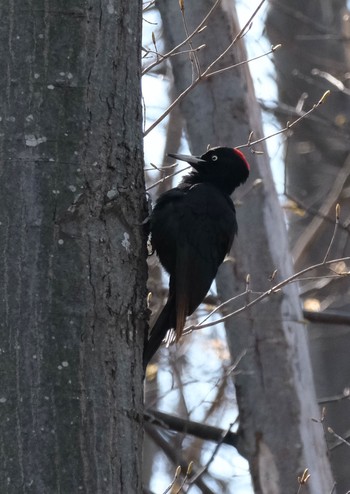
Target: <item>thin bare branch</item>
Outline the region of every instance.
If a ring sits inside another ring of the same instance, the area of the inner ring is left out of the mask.
[[[327,262],[326,261],[329,255],[330,251],[335,239],[337,230],[338,229],[340,213],[340,206],[338,202],[336,205],[335,211],[336,209],[336,220],[335,222],[333,234],[326,252],[323,262]]]
[[[209,318],[217,312],[221,310],[222,310],[223,306],[236,300],[239,298],[240,298],[247,295],[247,287],[246,290],[225,302],[215,307],[210,313],[205,316],[203,320],[199,323],[200,326],[206,322]]]
[[[190,52],[189,57],[191,62],[192,68],[192,81],[199,77],[201,73],[200,63],[192,44],[192,41],[193,40],[189,39],[189,35],[188,28],[186,20],[185,13],[184,1],[182,0],[178,3],[180,3],[180,8],[182,16],[183,24],[186,36],[188,40],[188,44],[190,49]],[[195,73],[194,66],[196,69],[196,75]]]
[[[202,77],[199,77],[189,86],[174,100],[158,119],[157,119],[146,129],[144,133],[144,137],[145,137],[161,122],[184,97],[200,82],[201,78]]]
[[[320,404],[331,403],[336,403],[345,400],[349,400],[350,398],[350,390],[349,388],[345,388],[342,394],[325,397],[318,399],[318,403]]]
[[[152,70],[155,66],[164,61],[176,52],[180,48],[189,42],[194,36],[205,28],[205,24],[208,19],[217,6],[221,0],[216,0],[212,7],[207,14],[200,23],[188,37],[175,47],[166,54],[160,56],[162,57],[160,61],[157,60],[148,66],[143,70],[142,75],[143,75]]]
[[[330,427],[327,428],[328,432],[332,435],[338,440],[338,446],[340,442],[341,443],[347,445],[349,448],[350,446],[350,442],[348,441],[343,437],[338,434]]]
[[[323,217],[328,216],[330,212],[335,205],[339,198],[340,194],[344,187],[344,184],[350,172],[350,153],[345,160],[344,164],[338,173],[327,196],[324,201],[319,211],[319,217],[314,218],[299,238],[292,250],[292,255],[296,265],[300,259],[302,254],[315,239],[317,233],[323,222]]]
[[[224,57],[235,44],[237,41],[243,37],[249,27],[250,27],[253,20],[262,6],[265,2],[265,0],[261,0],[261,1],[248,20],[225,50],[210,64],[202,75],[205,76],[209,73],[214,66],[215,65]]]
[[[177,167],[178,165],[177,161],[176,163],[169,165],[162,165],[161,167],[154,164],[155,163],[150,163],[151,168],[144,168],[144,171],[155,171],[162,172],[165,170],[169,170]]]
[[[226,71],[251,62],[257,60],[273,53],[283,45],[279,44],[278,45],[272,46],[270,50],[269,51],[255,57],[237,63],[221,69],[211,72],[206,75],[206,79],[212,76]]]
[[[166,494],[173,490],[173,488],[175,485],[181,473],[181,468],[179,465],[176,469],[173,479],[169,485],[163,493],[164,494]]]
[[[306,468],[300,477],[298,477],[298,482],[299,486],[297,492],[297,494],[300,494],[301,491],[304,486],[305,485],[306,485],[310,478],[309,470]]]
[[[168,175],[157,181],[151,185],[146,189],[147,192],[155,187],[159,184],[170,178],[187,170],[191,168],[192,167],[188,166],[186,167],[173,173]]]
[[[337,483],[335,481],[334,483],[331,490],[330,494],[334,494],[335,492],[336,487]]]
[[[288,131],[298,123],[304,119],[308,116],[317,108],[322,104],[323,104],[331,92],[328,89],[322,96],[317,103],[314,104],[311,109],[303,113],[302,115],[292,122],[287,122],[285,127],[276,132],[269,135],[261,138],[254,141],[248,140],[246,144],[237,146],[237,148],[251,147],[272,137],[279,135]]]
[[[179,449],[175,448],[171,441],[164,438],[162,434],[154,428],[149,425],[146,421],[145,423],[145,431],[158,446],[163,450],[165,454],[175,465],[179,465],[183,470],[187,471],[188,467],[188,463],[179,453]],[[197,484],[204,494],[215,494],[207,485],[202,478],[198,478]],[[195,468],[192,469],[195,470]]]
[[[230,431],[234,424],[232,422],[222,436],[222,437],[215,447],[208,461],[188,482],[190,485],[196,482],[208,469],[211,464],[214,460],[216,455],[217,455],[219,449],[223,443],[226,435],[233,432]]]
[[[145,12],[150,9],[154,7],[155,5],[155,0],[152,0],[148,2],[144,2],[143,12]],[[148,5],[145,5],[146,4]]]
[[[323,208],[317,209],[308,205],[301,199],[296,197],[289,192],[285,191],[283,193],[286,197],[286,198],[291,200],[297,207],[297,209],[305,211],[305,213],[321,218],[328,223],[334,223],[334,219],[329,214],[329,210],[327,214],[323,212]],[[348,225],[344,222],[339,220],[339,228],[340,228],[348,232],[349,230]],[[288,210],[288,205],[283,207]],[[291,210],[293,211],[294,208],[292,204]],[[333,201],[332,205],[335,203]],[[309,226],[308,228],[307,230],[309,230]],[[349,168],[350,171],[350,165]]]
[[[350,90],[344,85],[342,81],[338,79],[329,73],[320,70],[316,68],[313,68],[311,72],[312,75],[316,75],[324,79],[335,87],[341,92],[342,92],[347,95],[350,95]]]
[[[345,261],[350,261],[350,257],[345,257],[337,259],[319,263],[308,267],[294,274],[288,278],[277,284],[257,297],[253,300],[247,304],[229,314],[226,315],[212,322],[207,323],[200,325],[201,324],[194,325],[187,327],[184,331],[184,335],[194,330],[202,329],[225,321],[231,317],[239,314],[251,307],[255,305],[272,294],[278,292],[285,286],[291,282],[298,279],[303,275],[311,271],[325,266],[329,266],[334,263]],[[230,299],[226,301],[220,306],[222,307],[232,301],[232,299]],[[350,276],[350,271],[342,275]]]
[[[154,121],[146,131],[145,129],[144,136],[146,136],[159,124],[186,95],[197,86],[198,83],[202,81],[211,70],[226,54],[239,39],[243,36],[246,31],[246,29],[250,26],[253,19],[255,17],[265,1],[266,0],[262,0],[249,19],[233,40],[223,52],[206,68],[204,72],[198,75],[197,79],[194,80],[174,101],[163,113],[159,118]]]
[[[192,435],[198,438],[209,441],[217,442],[221,441],[224,435],[223,443],[236,447],[237,447],[238,435],[231,431],[227,434],[225,430],[199,422],[188,420],[169,414],[152,409],[145,413],[145,420],[154,425],[167,429]]]
[[[183,479],[179,487],[175,492],[174,490],[174,494],[179,494],[181,490],[182,490],[185,484],[188,483],[188,478],[192,471],[193,467],[193,461],[191,461],[188,465],[187,469],[186,474]]]
[[[171,57],[178,55],[186,54],[190,54],[193,52],[197,52],[201,50],[207,46],[204,44],[203,44],[198,47],[186,50],[183,50],[172,54]],[[156,56],[160,58],[164,56],[159,53],[159,52],[144,48],[145,54],[143,57],[144,58],[149,54],[155,55]],[[160,62],[162,61],[161,59]]]

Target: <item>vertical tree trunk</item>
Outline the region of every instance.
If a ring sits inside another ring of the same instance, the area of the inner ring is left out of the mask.
[[[329,259],[349,255],[349,226],[350,203],[346,188],[350,185],[349,174],[350,170],[348,124],[350,110],[348,94],[338,90],[326,79],[319,76],[322,72],[345,82],[349,66],[344,50],[348,43],[341,37],[343,17],[340,13],[347,2],[340,0],[321,3],[317,1],[304,2],[299,0],[283,1],[277,3],[272,1],[267,19],[267,32],[272,43],[282,43],[283,49],[275,55],[276,74],[281,104],[292,112],[303,93],[308,95],[305,105],[305,111],[318,99],[326,89],[331,89],[331,94],[324,105],[311,118],[303,120],[289,136],[286,148],[287,192],[305,212],[304,216],[289,214],[289,233],[296,266],[300,268],[321,262],[326,253],[334,230],[336,202],[341,204],[341,212],[339,228],[331,249]],[[313,323],[308,327],[317,394],[320,399],[331,396],[341,396],[349,383],[350,363],[347,350],[350,343],[350,331],[348,326],[329,323]],[[340,278],[311,282],[304,285],[303,299],[318,299],[321,308],[350,311],[349,299],[350,287],[349,278]],[[346,434],[349,429],[350,400],[333,400],[326,405],[326,429],[329,425],[340,435]],[[349,487],[348,446],[340,445],[330,450],[330,457],[339,492],[345,492]],[[277,116],[282,124],[291,119],[291,115],[277,109]],[[323,275],[333,275],[334,271],[324,271]],[[327,439],[334,444],[334,439],[328,434]],[[344,272],[350,267],[343,266]]]
[[[242,440],[241,450],[249,460],[255,491],[259,493],[295,493],[297,489],[297,477],[307,466],[312,473],[311,483],[305,487],[311,493],[330,492],[332,483],[321,426],[312,422],[310,418],[319,416],[315,395],[304,327],[300,322],[302,318],[296,285],[290,285],[280,293],[227,324],[228,338],[233,360],[244,350],[248,352],[242,360],[235,380],[239,407]],[[251,287],[255,292],[269,288],[269,278],[274,270],[278,268],[278,277],[283,280],[292,273],[291,259],[288,250],[285,226],[265,153],[263,157],[250,156],[251,170],[250,185],[257,178],[262,179],[262,185],[255,188],[244,197],[242,209],[238,210],[239,235],[235,243],[233,253],[238,262],[224,264],[216,281],[222,300],[244,291],[246,274],[251,273]],[[196,87],[182,103],[181,110],[186,123],[190,145],[194,154],[202,154],[208,144],[237,146],[246,142],[250,131],[254,130],[256,139],[261,137],[260,115],[255,99],[250,76],[246,66],[210,78]],[[202,69],[206,68],[227,46],[239,30],[235,11],[231,2],[221,2],[208,21],[206,30],[193,39],[194,47],[206,43],[206,49],[198,53]],[[158,3],[164,26],[164,33],[169,48],[179,43],[183,36],[181,15],[176,2],[164,1]],[[201,2],[185,2],[185,13],[190,33],[214,4],[209,0]],[[191,81],[191,64],[178,56],[171,58],[175,81],[179,94]],[[242,44],[236,44],[217,68],[228,66],[246,59],[246,53]]]
[[[142,395],[142,348],[147,319],[145,303],[146,264],[141,222],[145,215],[140,94],[141,1],[120,2],[112,0],[78,2],[5,0],[1,6],[1,101],[0,288],[1,331],[0,460],[1,464],[0,491],[5,493],[138,493],[141,489]]]

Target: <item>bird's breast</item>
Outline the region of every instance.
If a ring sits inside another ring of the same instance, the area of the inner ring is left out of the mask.
[[[182,251],[190,249],[193,256],[197,255],[205,262],[217,264],[221,263],[231,246],[233,238],[237,230],[235,211],[231,198],[214,187],[207,184],[200,183],[192,185],[186,189],[173,189],[162,196],[154,208],[151,219],[152,244],[158,255],[162,264],[171,275],[176,269],[176,260]]]

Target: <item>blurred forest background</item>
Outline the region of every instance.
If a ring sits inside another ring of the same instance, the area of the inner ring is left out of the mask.
[[[349,458],[350,454],[350,238],[350,13],[346,0],[179,0],[2,0],[0,4],[0,396],[0,492],[6,494],[156,494],[188,492],[192,494],[325,494],[350,492]],[[187,334],[177,345],[163,346],[152,361],[143,380],[142,355],[151,308],[150,326],[167,297],[167,280],[155,255],[148,255],[144,223],[148,215],[147,202],[177,184],[186,163],[175,165],[167,156],[168,152],[203,154],[209,146],[239,146],[251,165],[249,181],[234,194],[240,233],[203,304],[188,321]]]
[[[241,146],[251,164],[252,176],[244,191],[238,190],[234,199],[238,211],[239,235],[230,257],[220,271],[216,284],[188,324],[192,327],[200,322],[223,301],[236,296],[230,306],[225,305],[213,314],[210,321],[241,308],[295,271],[308,270],[298,278],[298,289],[293,282],[282,289],[283,295],[274,294],[220,324],[192,332],[176,347],[160,350],[147,374],[146,409],[151,421],[158,418],[164,429],[146,423],[145,480],[152,492],[163,492],[173,477],[178,464],[185,473],[188,462],[194,461],[194,472],[185,483],[184,492],[299,492],[297,487],[330,494],[335,488],[327,463],[329,457],[338,493],[350,490],[348,467],[350,451],[349,394],[350,299],[349,264],[350,191],[349,119],[350,71],[350,18],[345,1],[311,2],[274,0],[265,3],[251,19],[259,3],[225,1],[219,2],[150,2],[144,11],[143,77],[146,177],[152,201],[163,191],[177,184],[180,164],[173,168],[166,152],[202,154],[208,146],[224,145]],[[167,282],[154,255],[149,260],[151,308],[156,313],[165,301]],[[204,425],[216,426],[219,439],[212,441]],[[304,468],[309,468],[310,481],[297,484]],[[222,437],[232,431],[239,433],[228,445]],[[306,437],[305,431],[297,434],[305,427],[324,437]],[[201,432],[188,433],[195,421],[203,425]],[[316,393],[318,408],[304,404]],[[163,119],[165,110],[180,94],[180,99]],[[170,492],[178,492],[180,475]],[[329,90],[332,94],[318,105],[323,94]],[[248,465],[232,444],[248,459]],[[301,117],[300,121],[290,128],[290,124]]]

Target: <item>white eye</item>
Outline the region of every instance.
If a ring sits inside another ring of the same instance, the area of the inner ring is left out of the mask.
[[[218,158],[217,155],[214,155],[211,157],[212,161],[217,161]]]

